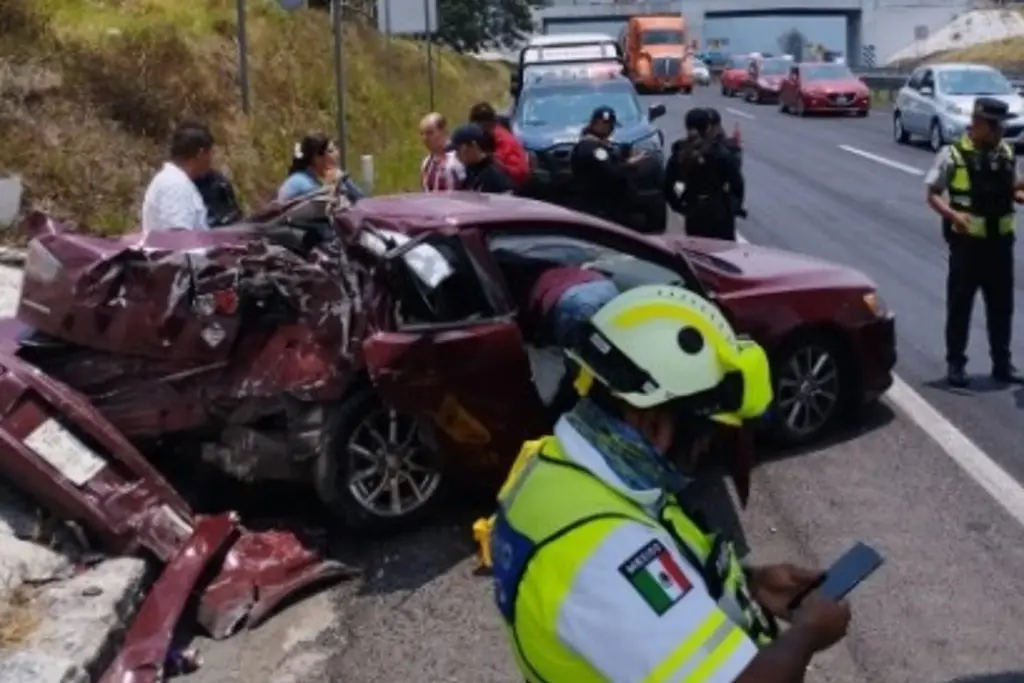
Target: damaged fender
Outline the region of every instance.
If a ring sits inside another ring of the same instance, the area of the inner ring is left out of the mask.
[[[241,527],[233,513],[198,519],[186,502],[125,438],[83,396],[8,352],[0,349],[0,472],[55,515],[80,525],[107,553],[152,556],[167,566],[134,621],[119,665],[137,671],[150,665],[161,666],[170,642],[169,634],[193,594],[199,594],[199,622],[215,638],[225,638],[244,626],[255,625],[282,601],[311,585],[352,575],[350,569],[339,563],[326,561],[308,549],[290,532],[253,532]],[[136,680],[125,669],[123,678],[104,678],[105,683],[122,680]]]

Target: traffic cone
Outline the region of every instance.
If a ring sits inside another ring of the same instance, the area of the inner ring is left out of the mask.
[[[741,145],[742,139],[739,122],[734,124],[734,129],[732,135],[733,140],[737,146]]]

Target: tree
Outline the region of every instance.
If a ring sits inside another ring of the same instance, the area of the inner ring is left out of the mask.
[[[781,34],[778,38],[778,44],[779,48],[782,53],[792,55],[794,59],[800,61],[803,57],[803,53],[808,42],[806,38],[802,32],[794,27]]]
[[[546,4],[545,0],[437,0],[440,26],[436,35],[438,40],[460,52],[470,52],[499,47],[507,48],[512,47],[533,31],[532,9]]]

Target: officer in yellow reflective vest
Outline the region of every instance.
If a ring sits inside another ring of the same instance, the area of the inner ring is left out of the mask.
[[[993,378],[999,382],[1020,383],[1020,377],[1012,364],[1010,351],[1014,282],[1015,201],[1020,201],[1020,191],[1024,186],[1017,178],[1015,153],[1002,138],[1003,122],[1012,117],[1005,102],[989,97],[978,97],[975,102],[971,125],[961,140],[941,150],[925,179],[928,205],[943,217],[943,234],[949,246],[949,266],[947,280],[946,358],[948,384],[957,387],[968,387],[966,347],[975,294],[980,288],[985,305]]]
[[[669,457],[688,443],[710,416],[733,423],[760,415],[771,401],[770,373],[763,349],[737,336],[715,305],[680,287],[646,286],[624,292],[597,311],[568,353],[582,369],[577,387],[583,397],[574,409],[560,418],[551,436],[525,444],[501,491],[490,537],[496,598],[518,666],[530,683],[791,683],[803,680],[811,656],[843,638],[850,618],[849,608],[812,593],[792,615],[788,605],[821,575],[789,564],[750,568],[741,566],[730,542],[702,528],[695,515],[686,512],[677,494],[685,483]],[[791,620],[791,627],[780,635],[774,618]]]

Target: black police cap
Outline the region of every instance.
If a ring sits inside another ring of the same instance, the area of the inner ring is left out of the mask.
[[[599,106],[593,110],[589,123],[594,124],[600,122],[605,122],[609,123],[613,126],[615,126],[617,122],[617,117],[614,109],[608,106]]]
[[[990,97],[983,97],[976,98],[974,105],[973,112],[974,116],[982,119],[1000,122],[1014,117],[1009,111],[1009,107],[1007,103],[1001,100]]]

